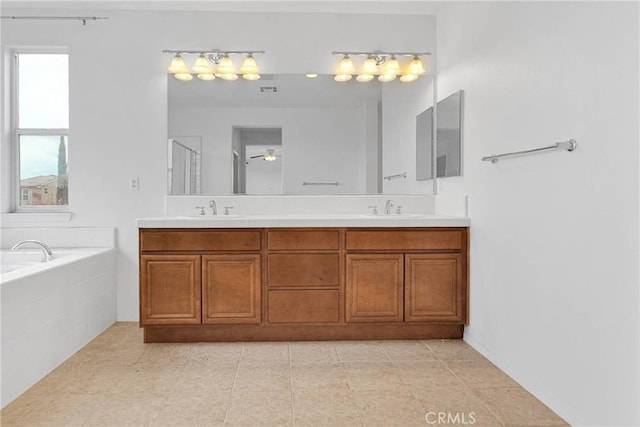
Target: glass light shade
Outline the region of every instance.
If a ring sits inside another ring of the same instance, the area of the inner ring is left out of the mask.
[[[392,55],[385,63],[383,67],[382,74],[391,74],[396,75],[396,76],[400,74],[400,66],[398,60]]]
[[[245,58],[240,69],[240,73],[243,74],[258,74],[259,72],[255,58],[250,54],[245,57]]]
[[[218,75],[218,77],[222,78],[224,80],[232,81],[238,79],[238,75],[234,73],[223,73]]]
[[[374,79],[374,78],[373,74],[359,74],[356,78],[357,81],[360,82],[368,82]]]
[[[201,80],[209,81],[217,79],[215,78],[217,77],[213,74],[211,73],[199,73],[198,75],[197,73],[197,78]]]
[[[207,74],[212,72],[212,69],[207,59],[204,55],[205,54],[200,54],[196,60],[194,65],[191,70],[195,73],[200,74]]]
[[[426,71],[423,65],[422,61],[418,56],[414,56],[412,60],[410,62],[408,68],[408,73],[411,74],[416,75],[416,76],[424,74]]]
[[[378,78],[379,81],[384,82],[388,82],[392,81],[396,79],[396,75],[394,74],[381,74]]]
[[[235,74],[233,63],[231,59],[227,54],[220,59],[220,61],[217,66],[217,73],[218,73],[222,75],[227,74]]]
[[[177,79],[183,81],[190,81],[194,78],[193,77],[190,73],[186,72],[188,73],[175,73],[174,76]]]
[[[188,70],[184,61],[180,54],[176,54],[173,58],[169,68],[168,69],[169,72],[174,74],[183,73],[188,73]]]
[[[415,74],[405,74],[400,77],[400,81],[405,82],[412,82],[418,79],[419,76]]]
[[[355,67],[351,59],[348,55],[345,55],[341,61],[338,68],[338,74],[348,74],[350,75],[355,73],[356,71]]]
[[[377,62],[375,58],[371,56],[369,56],[364,62],[362,67],[361,74],[372,74],[370,75],[376,74],[378,66]]]
[[[348,81],[352,79],[352,75],[350,74],[337,74],[336,76],[335,74],[334,80],[338,82],[344,82]]]
[[[308,78],[313,79],[318,77],[318,74],[316,73],[307,73],[304,75]]]
[[[253,73],[246,73],[248,74],[243,74],[242,77],[246,80],[252,81],[259,80],[261,76],[259,75],[261,74]]]

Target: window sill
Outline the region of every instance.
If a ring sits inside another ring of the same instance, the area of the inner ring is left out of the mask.
[[[62,223],[70,223],[72,216],[72,212],[13,212],[11,213],[4,213],[0,214],[1,227],[32,226],[41,226],[44,224],[49,224],[54,223],[57,225],[62,225]]]

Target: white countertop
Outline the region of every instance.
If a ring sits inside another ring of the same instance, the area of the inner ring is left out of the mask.
[[[146,218],[137,219],[136,224],[138,228],[261,228],[306,227],[468,227],[471,219],[467,217],[449,216],[432,214],[374,215],[342,214],[329,215],[287,214],[279,214],[277,215],[249,215],[227,216],[222,215],[214,216],[210,215],[198,216],[173,216]]]

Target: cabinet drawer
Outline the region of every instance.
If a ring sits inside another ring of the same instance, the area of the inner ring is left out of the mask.
[[[198,251],[213,251],[222,250],[245,251],[260,251],[261,247],[260,231],[214,231],[198,229],[192,230],[168,231],[142,231],[140,235],[140,251],[179,251],[183,250]]]
[[[268,286],[275,287],[338,287],[340,283],[340,264],[339,255],[337,254],[270,254],[268,257]]]
[[[340,242],[339,231],[335,230],[273,230],[268,232],[268,250],[338,250]]]
[[[271,323],[335,323],[339,322],[339,294],[338,290],[270,290],[268,294],[268,321]]]
[[[412,250],[462,250],[463,232],[459,230],[390,230],[388,231],[347,231],[346,236],[346,250],[401,250],[405,251]]]

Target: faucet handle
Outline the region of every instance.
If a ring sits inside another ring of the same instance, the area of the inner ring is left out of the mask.
[[[377,215],[378,214],[378,210],[377,205],[369,205],[368,208],[372,209],[372,212],[370,212],[374,215]]]
[[[232,206],[224,206],[224,215],[230,215],[230,214],[229,210],[235,208]]]
[[[196,206],[195,209],[199,209],[201,210],[200,215],[205,215],[205,207],[203,206]]]
[[[402,214],[401,208],[403,207],[399,205],[398,205],[396,210],[396,214]]]

